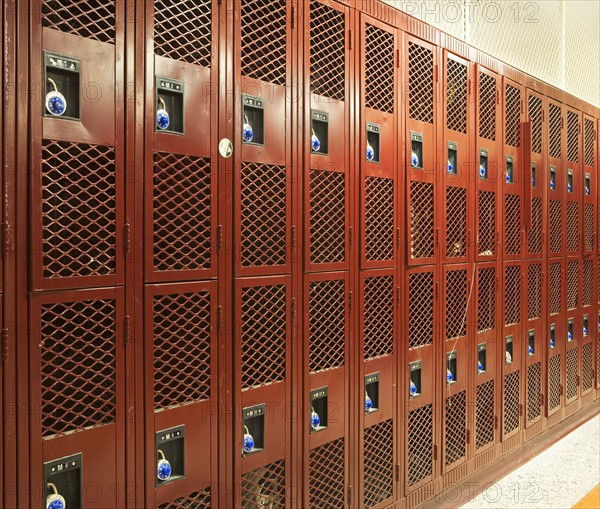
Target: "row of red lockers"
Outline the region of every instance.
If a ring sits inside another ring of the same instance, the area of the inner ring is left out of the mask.
[[[450,497],[463,478],[593,402],[600,390],[598,255],[598,110],[379,2],[230,0],[80,1],[3,2],[4,54],[3,221],[2,472],[4,507],[70,507],[386,507],[396,503],[413,506],[439,493]]]

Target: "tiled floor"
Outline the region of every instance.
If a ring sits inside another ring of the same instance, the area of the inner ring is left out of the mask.
[[[536,509],[570,509],[600,482],[600,416],[596,416],[547,449],[500,480],[487,486],[485,490],[461,508],[466,509],[515,509],[519,508]]]

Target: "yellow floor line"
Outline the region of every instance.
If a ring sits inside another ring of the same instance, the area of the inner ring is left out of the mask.
[[[594,488],[578,502],[573,506],[573,509],[596,509],[600,508],[600,484],[599,484]]]

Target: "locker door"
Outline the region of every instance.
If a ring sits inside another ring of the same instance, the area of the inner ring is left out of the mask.
[[[548,165],[546,178],[548,191],[548,219],[549,223],[548,236],[548,256],[553,258],[566,255],[566,239],[565,230],[567,214],[565,199],[567,191],[567,172],[563,163],[563,112],[561,104],[549,99],[548,104],[548,153],[547,157]]]
[[[559,411],[562,405],[564,376],[563,377],[564,359],[566,348],[565,308],[566,292],[565,284],[566,274],[564,261],[552,258],[549,262],[548,287],[548,295],[549,299],[548,306],[547,346],[546,344],[548,362],[547,369],[547,413],[548,417]]]
[[[530,174],[531,178],[530,187],[530,208],[524,212],[530,214],[529,225],[527,229],[527,258],[541,259],[544,251],[543,233],[545,221],[544,212],[546,208],[543,207],[548,175],[545,165],[545,155],[546,151],[542,149],[543,145],[542,128],[542,120],[544,113],[542,96],[528,89],[527,94],[527,105],[528,121],[531,125],[530,130],[530,138],[531,152],[528,159],[524,153],[523,159],[531,164]],[[524,186],[529,184],[524,182]]]
[[[404,74],[407,78],[408,83],[404,91],[407,107],[405,157],[407,214],[406,221],[406,254],[408,265],[432,264],[436,260],[439,237],[439,229],[435,216],[435,180],[437,111],[436,76],[434,71],[438,64],[438,54],[434,46],[411,36],[406,36],[404,42],[405,53],[404,64]]]
[[[597,120],[584,114],[583,119],[583,209],[583,249],[584,255],[591,255],[596,251],[595,246],[596,240],[597,224],[596,201],[598,181],[597,170],[597,146],[594,134],[597,128]]]
[[[594,293],[595,270],[593,259],[583,259],[581,318],[581,356],[580,389],[582,398],[591,392],[593,387],[594,371],[594,343],[593,338],[597,330],[596,319],[597,321],[596,309],[593,305]]]

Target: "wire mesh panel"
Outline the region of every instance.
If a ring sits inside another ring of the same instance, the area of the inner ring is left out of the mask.
[[[600,337],[597,342],[596,357],[597,362],[596,367],[596,387],[600,389]]]
[[[592,305],[593,297],[593,260],[584,260],[583,265],[583,282],[582,303],[584,307],[588,307]]]
[[[550,278],[549,287],[550,301],[549,310],[551,315],[560,313],[562,308],[562,274],[563,272],[561,263],[551,263],[550,268]]]
[[[550,251],[553,253],[560,253],[562,249],[562,236],[563,232],[562,227],[562,204],[560,200],[550,200]]]
[[[345,261],[346,200],[346,185],[344,173],[332,171],[311,169],[310,175],[310,263],[332,263]]]
[[[445,326],[445,338],[448,340],[466,336],[466,330],[467,296],[468,292],[467,283],[467,270],[452,270],[446,272],[445,293],[446,311],[445,315],[446,319]]]
[[[567,277],[567,309],[570,310],[578,308],[579,272],[579,263],[576,259],[568,262]]]
[[[253,388],[285,380],[286,342],[287,329],[286,312],[286,287],[282,284],[243,288],[242,292],[241,309],[242,390]]]
[[[531,202],[531,224],[528,233],[528,248],[530,254],[541,254],[542,250],[542,202],[541,198],[532,197]]]
[[[287,259],[287,184],[288,180],[286,168],[282,166],[244,162],[241,166],[240,185],[241,183],[240,210],[241,236],[240,240],[241,262],[242,267],[264,267],[285,266]]]
[[[158,509],[185,509],[189,508],[200,509],[211,509],[211,490],[210,486],[203,490],[194,492],[182,497],[180,497],[170,502],[163,503],[158,506]]]
[[[576,113],[571,111],[567,111],[567,157],[568,161],[576,163],[579,162],[579,115]]]
[[[364,455],[363,478],[364,482],[363,503],[362,508],[370,508],[392,497],[394,481],[393,475],[394,469],[393,445],[394,441],[393,421],[390,419],[365,429],[363,435]]]
[[[285,460],[280,460],[246,473],[242,475],[241,488],[241,506],[243,509],[268,508],[284,508],[286,500],[285,467]]]
[[[394,286],[393,276],[368,277],[364,281],[364,292],[363,296],[364,316],[364,359],[368,360],[393,353],[394,331]]]
[[[466,428],[467,424],[466,417],[466,391],[462,391],[446,398],[446,405],[444,430],[445,436],[445,447],[444,460],[446,466],[450,465],[461,459],[466,457]]]
[[[286,5],[285,0],[243,0],[241,7],[241,72],[243,76],[284,86],[286,82],[286,24],[287,20]]]
[[[43,278],[71,278],[81,276],[101,276],[114,275],[116,271],[117,185],[114,147],[49,140],[42,141],[42,218]]]
[[[42,305],[40,326],[41,378],[41,419],[42,437],[46,438],[70,432],[79,432],[90,428],[115,422],[117,413],[117,388],[116,303],[115,299],[93,299],[77,302],[61,302]]]
[[[541,264],[530,264],[528,268],[528,319],[532,320],[541,318],[542,287],[542,275]]]
[[[309,359],[311,373],[344,366],[345,352],[346,322],[346,296],[345,281],[341,279],[313,281],[309,284]]]
[[[521,214],[521,196],[516,194],[506,194],[505,197],[504,223],[505,233],[505,253],[508,255],[512,255],[519,254],[521,250],[521,225],[522,221]]]
[[[154,2],[154,50],[157,55],[209,68],[211,64],[211,4],[211,0],[161,0]]]
[[[577,397],[578,383],[578,348],[573,348],[567,352],[566,367],[566,396],[567,402]]]
[[[154,410],[158,410],[193,402],[202,401],[210,398],[211,340],[211,295],[209,290],[179,294],[155,295],[153,299],[154,371]]]
[[[323,508],[343,507],[345,502],[344,492],[345,484],[344,467],[345,463],[344,438],[340,438],[311,450],[309,456],[309,508]]]
[[[345,99],[345,18],[344,13],[313,0],[310,3],[310,84],[311,92],[318,95],[342,101]]]
[[[560,407],[561,387],[560,375],[561,358],[560,353],[551,358],[549,362],[548,379],[548,384],[549,388],[548,395],[548,407],[549,411],[555,410]]]
[[[477,328],[478,332],[494,329],[495,327],[496,288],[496,273],[494,267],[478,269],[477,280],[477,295],[478,299],[477,306]]]
[[[593,386],[593,355],[592,342],[583,345],[581,349],[582,354],[581,377],[581,388],[582,392],[589,391]]]
[[[394,256],[394,179],[368,176],[365,179],[365,249],[366,259],[370,261],[393,260]]]
[[[479,449],[493,442],[494,440],[494,423],[495,419],[494,396],[494,379],[477,386],[476,399],[476,449]]]
[[[521,121],[520,117],[521,107],[521,90],[508,84],[506,84],[505,93],[505,144],[516,148],[520,147],[521,140],[520,135]]]
[[[427,478],[433,474],[433,414],[432,405],[430,404],[411,411],[408,416],[408,485],[411,486]]]
[[[584,203],[584,250],[588,252],[594,250],[594,203]]]
[[[433,53],[430,49],[415,43],[409,41],[408,56],[409,90],[409,112],[410,118],[419,121],[432,124],[434,120],[434,60]]]
[[[585,165],[589,167],[593,167],[595,163],[594,144],[595,131],[594,126],[594,122],[591,120],[586,118],[584,121],[584,157]]]
[[[521,304],[521,273],[519,265],[511,265],[505,267],[504,282],[505,287],[504,302],[504,307],[505,311],[504,315],[505,325],[511,325],[520,323],[521,318],[520,314]]]
[[[466,256],[467,226],[467,192],[466,188],[448,186],[446,189],[446,257],[451,258],[462,257]]]
[[[579,249],[579,243],[581,227],[579,215],[579,202],[569,201],[567,208],[567,248],[569,252],[577,252]]]
[[[529,422],[534,421],[541,417],[542,413],[541,402],[541,362],[539,362],[528,366],[527,377],[527,421]]]
[[[504,376],[504,410],[503,414],[504,420],[504,433],[506,436],[519,428],[519,421],[520,403],[519,396],[520,374],[518,370]]]
[[[68,0],[42,0],[42,26],[63,32],[111,44],[115,44],[116,0],[86,0],[75,2]]]
[[[532,125],[532,152],[538,154],[542,154],[542,103],[541,99],[533,95],[529,95],[528,102],[528,107],[529,119]]]
[[[479,255],[491,255],[495,254],[496,240],[496,196],[494,192],[480,190],[478,193],[478,249]]]
[[[492,141],[496,141],[496,104],[497,92],[496,88],[497,84],[494,77],[480,71],[479,76],[479,137]]]
[[[549,104],[549,140],[550,156],[554,158],[562,158],[562,115],[560,106],[553,104]]]
[[[153,267],[156,272],[172,272],[192,270],[208,271],[211,267],[211,227],[213,208],[211,201],[211,188],[212,184],[210,160],[193,156],[158,152],[153,154],[153,213],[152,220],[153,242]]]
[[[365,104],[369,108],[388,113],[394,113],[394,35],[373,25],[367,23],[365,29]]]
[[[430,258],[434,256],[434,186],[432,183],[413,181],[410,185],[410,240],[411,258]]]
[[[433,272],[416,272],[409,275],[409,310],[409,348],[415,348],[431,344],[433,343],[434,311],[434,276]]]
[[[467,104],[468,92],[467,88],[468,84],[467,79],[467,66],[455,60],[448,58],[447,63],[447,84],[446,119],[446,127],[451,130],[466,134],[467,132]]]

